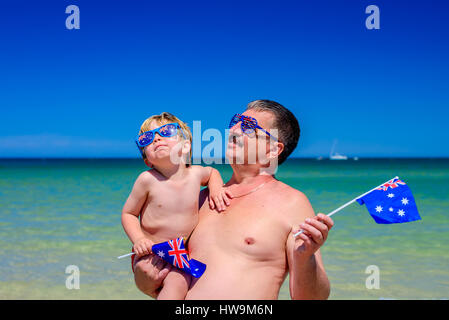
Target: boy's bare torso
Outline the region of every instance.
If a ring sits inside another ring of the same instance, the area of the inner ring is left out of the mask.
[[[301,219],[301,212],[294,213],[287,200],[296,195],[297,191],[280,182],[276,181],[268,184],[263,188],[254,193],[238,198],[234,198],[225,212],[220,214],[211,210],[205,200],[200,210],[200,222],[193,233],[189,243],[189,247],[192,257],[206,263],[207,267],[206,272],[191,288],[187,295],[186,299],[277,299],[280,288],[287,274],[288,268],[286,254],[286,243],[292,227],[292,216],[296,216],[294,223],[299,223]]]
[[[178,237],[183,236],[187,237],[195,227],[198,221],[198,195],[200,191],[201,182],[201,178],[196,169],[191,167],[186,169],[186,175],[179,179],[173,180],[169,180],[155,170],[151,170],[147,171],[149,183],[148,197],[141,211],[140,217],[142,230],[147,237],[155,243],[166,241]]]

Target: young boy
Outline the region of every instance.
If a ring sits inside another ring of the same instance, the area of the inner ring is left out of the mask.
[[[219,211],[225,210],[225,205],[229,205],[231,194],[223,188],[223,181],[218,171],[211,167],[193,166],[188,164],[191,157],[191,147],[192,135],[186,124],[171,114],[165,112],[160,115],[152,116],[143,122],[136,143],[140,150],[145,163],[153,170],[145,171],[139,175],[125,204],[122,211],[122,224],[126,233],[133,244],[133,250],[138,257],[150,254],[153,244],[163,242],[180,237],[188,237],[198,223],[198,199],[201,186],[208,186],[210,193],[210,207]],[[173,267],[164,281],[158,299],[184,299],[190,284],[191,276]]]

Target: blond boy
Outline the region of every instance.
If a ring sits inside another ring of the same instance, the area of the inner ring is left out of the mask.
[[[151,170],[144,171],[139,175],[125,204],[122,211],[122,224],[126,233],[133,244],[133,249],[137,257],[152,255],[151,249],[153,244],[163,242],[180,237],[188,237],[198,223],[199,196],[200,188],[207,185],[211,194],[209,205],[219,211],[225,210],[226,205],[230,205],[231,193],[223,188],[223,181],[218,171],[211,167],[204,167],[196,165],[190,165],[192,135],[186,124],[171,114],[165,112],[160,115],[153,116],[144,121],[141,127],[137,143],[145,163]],[[189,275],[173,267],[165,279],[157,299],[184,299],[189,287],[191,279]]]

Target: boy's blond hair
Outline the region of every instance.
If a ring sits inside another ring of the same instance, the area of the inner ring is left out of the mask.
[[[170,123],[178,123],[182,131],[183,132],[178,131],[178,135],[182,138],[190,141],[190,145],[192,146],[192,133],[186,123],[185,123],[175,116],[167,112],[163,112],[159,115],[154,115],[145,120],[142,124],[139,133],[139,135],[145,132],[150,130],[151,123],[155,121],[159,126]],[[190,165],[192,156],[192,147],[190,149],[189,157],[186,161],[186,166],[188,167]],[[142,147],[142,156],[144,160],[146,157]]]

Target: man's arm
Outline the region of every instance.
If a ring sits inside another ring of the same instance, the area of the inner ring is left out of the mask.
[[[156,255],[148,255],[135,259],[133,267],[134,273],[134,277],[136,285],[140,291],[156,299],[160,291],[163,282],[168,273],[172,269],[171,265],[166,262],[160,258]]]
[[[333,224],[332,219],[322,214],[315,215],[312,207],[306,196],[301,194],[295,202],[296,212],[301,212],[301,216],[305,221],[298,226],[294,224],[292,229],[292,233],[289,234],[286,247],[290,279],[290,294],[292,299],[327,299],[330,293],[330,284],[325,271],[321,255],[319,248],[323,245],[327,238],[328,232],[331,228]],[[305,230],[302,234],[298,236],[294,240],[293,235],[300,229]]]

